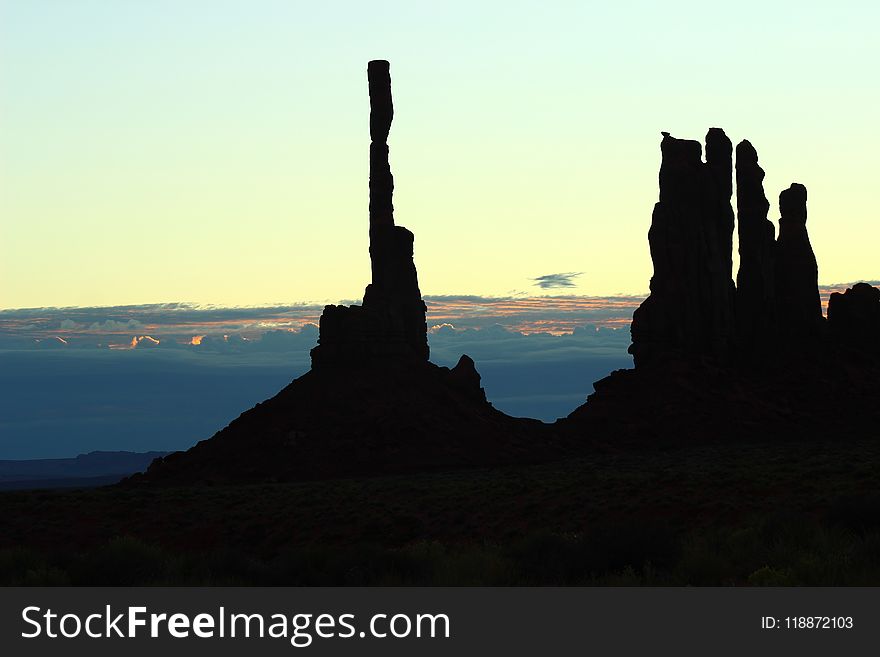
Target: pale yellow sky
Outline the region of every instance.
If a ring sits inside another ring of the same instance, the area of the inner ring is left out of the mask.
[[[0,2],[0,308],[130,304],[176,301],[237,305],[360,298],[367,281],[367,60],[391,59],[396,115],[390,138],[397,222],[414,231],[421,288],[425,294],[536,294],[531,278],[557,272],[583,271],[572,294],[644,293],[651,273],[646,236],[657,191],[660,130],[700,140],[710,126],[722,126],[735,142],[747,137],[759,150],[773,220],[778,192],[796,180],[809,188],[809,228],[824,283],[878,278],[874,172],[880,140],[875,126],[880,92],[873,82],[880,53],[873,30],[880,16],[873,2],[844,2],[820,8],[793,3],[746,2],[720,10],[701,3],[519,3],[374,3],[370,14],[361,3],[236,2]]]

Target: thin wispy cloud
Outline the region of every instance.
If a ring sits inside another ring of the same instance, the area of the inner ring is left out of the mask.
[[[581,276],[583,272],[567,272],[550,274],[532,278],[534,285],[543,289],[571,288],[577,286],[573,279]]]

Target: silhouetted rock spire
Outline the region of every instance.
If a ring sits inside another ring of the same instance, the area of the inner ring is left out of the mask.
[[[387,142],[393,117],[393,104],[391,90],[390,69],[389,62],[382,60],[368,62],[368,83],[370,103],[370,156],[369,189],[370,195],[369,212],[371,234],[375,227],[394,226],[392,197],[394,185],[389,162],[389,148]]]
[[[718,218],[713,223],[717,232],[718,254],[717,262],[722,263],[724,268],[721,279],[727,283],[729,293],[732,288],[732,250],[734,223],[734,213],[731,203],[733,188],[733,152],[732,143],[721,128],[710,128],[706,136],[706,162],[715,186],[714,195],[718,204]]]
[[[780,215],[779,230],[775,254],[775,275],[777,316],[779,331],[782,339],[814,336],[821,328],[823,318],[818,287],[818,266],[808,235],[806,226],[807,214],[807,188],[799,183],[792,183],[790,187],[780,193],[779,200]]]
[[[420,293],[413,258],[413,234],[393,221],[393,186],[387,141],[394,113],[388,61],[370,61],[368,67],[370,122],[369,234],[372,275],[361,306],[326,305],[320,319],[319,344],[311,351],[312,368],[271,398],[245,412],[217,434],[188,450],[155,461],[144,475],[132,478],[131,483],[150,483],[274,481],[399,472],[455,466],[522,462],[559,457],[565,450],[549,426],[535,420],[509,417],[489,404],[473,360],[464,354],[453,369],[432,364],[428,359],[426,308]]]
[[[387,141],[393,117],[393,108],[389,61],[375,60],[368,63],[368,84],[371,109],[370,116],[369,232],[372,281],[366,289],[362,306],[326,306],[321,318],[319,344],[312,352],[312,367],[328,365],[385,364],[411,360],[427,361],[429,356],[427,338],[426,307],[421,297],[413,255],[414,236],[408,229],[394,224],[393,209],[393,178],[390,167]]]
[[[711,272],[709,294],[712,298],[704,302],[711,313],[708,330],[711,337],[711,354],[726,357],[731,347],[735,331],[733,310],[735,287],[732,276],[732,252],[734,224],[734,213],[731,203],[733,184],[733,145],[722,129],[713,127],[708,130],[705,140],[706,146],[706,166],[710,173],[712,185],[708,186],[708,207],[706,213],[708,242],[707,265]]]
[[[768,219],[769,203],[764,193],[763,182],[766,173],[759,165],[757,152],[749,141],[745,140],[737,146],[736,155],[737,211],[740,264],[737,276],[736,293],[736,314],[739,344],[744,353],[763,352],[770,348],[769,340],[775,331],[774,239],[776,229]]]
[[[655,205],[649,235],[650,250],[654,266],[650,296],[635,312],[631,328],[633,343],[630,348],[637,366],[648,363],[663,355],[727,357],[733,336],[733,287],[731,271],[733,216],[730,201],[732,186],[731,143],[717,127],[707,134],[707,164],[701,160],[701,145],[697,141],[675,139],[665,132],[661,144],[662,159],[659,177],[659,202]]]

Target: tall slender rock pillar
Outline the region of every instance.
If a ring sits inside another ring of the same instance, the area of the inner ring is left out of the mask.
[[[735,336],[734,315],[735,285],[733,280],[732,264],[734,213],[731,203],[733,188],[733,145],[722,129],[713,127],[708,130],[705,140],[706,154],[706,164],[711,182],[707,190],[707,207],[705,213],[705,228],[707,235],[707,247],[706,261],[710,274],[710,289],[703,303],[708,312],[707,316],[710,354],[723,359],[729,354]]]
[[[389,160],[389,148],[387,142],[393,117],[393,104],[391,92],[390,67],[388,61],[369,61],[368,68],[368,81],[370,105],[369,190],[369,226],[372,285],[376,290],[385,290],[394,284],[394,272],[389,270],[394,258],[395,247],[394,240],[393,195],[394,183]],[[404,242],[407,236],[402,235]]]
[[[365,292],[362,306],[326,306],[320,320],[319,345],[311,351],[313,367],[328,365],[365,364],[373,366],[416,361],[427,361],[429,356],[427,339],[426,306],[421,297],[413,255],[414,236],[408,229],[394,224],[393,207],[393,177],[390,169],[388,139],[393,116],[393,107],[389,62],[382,60],[368,62],[368,83],[370,103],[369,246],[372,279]]]
[[[736,308],[738,339],[741,356],[761,355],[772,349],[773,339],[776,329],[774,267],[774,250],[775,228],[768,219],[769,203],[765,195],[763,184],[765,173],[758,163],[758,154],[750,142],[744,139],[736,148],[737,211],[740,264],[737,275]]]
[[[375,60],[368,63],[368,81],[371,110],[370,115],[370,165],[369,192],[370,248],[372,279],[365,292],[363,304],[365,308],[372,308],[386,313],[394,339],[404,341],[418,358],[427,360],[429,356],[427,340],[426,307],[421,297],[413,256],[414,234],[405,228],[394,224],[393,209],[393,193],[394,185],[389,160],[389,148],[387,142],[393,117],[393,107],[389,61]]]
[[[779,223],[779,236],[776,243],[775,256],[775,288],[779,333],[782,340],[814,336],[821,330],[823,319],[818,284],[818,270],[817,261],[811,246],[806,226],[807,214],[807,189],[803,184],[794,183],[787,189],[782,191],[779,197],[780,218]]]

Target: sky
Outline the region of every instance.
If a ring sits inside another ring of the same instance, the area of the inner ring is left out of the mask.
[[[645,294],[651,269],[646,236],[657,191],[660,131],[700,140],[711,126],[723,127],[734,142],[747,138],[758,148],[774,221],[778,192],[795,180],[809,187],[809,228],[823,284],[877,278],[874,174],[880,142],[876,121],[880,88],[874,81],[880,48],[876,35],[880,6],[872,2],[443,2],[332,2],[188,0],[0,0],[0,308],[85,307],[182,302],[234,306],[334,302],[361,297],[369,276],[367,249],[368,59],[390,59],[396,112],[390,138],[397,222],[414,231],[421,290],[427,295],[529,296],[543,293],[545,277],[571,273],[565,292],[583,297]]]

